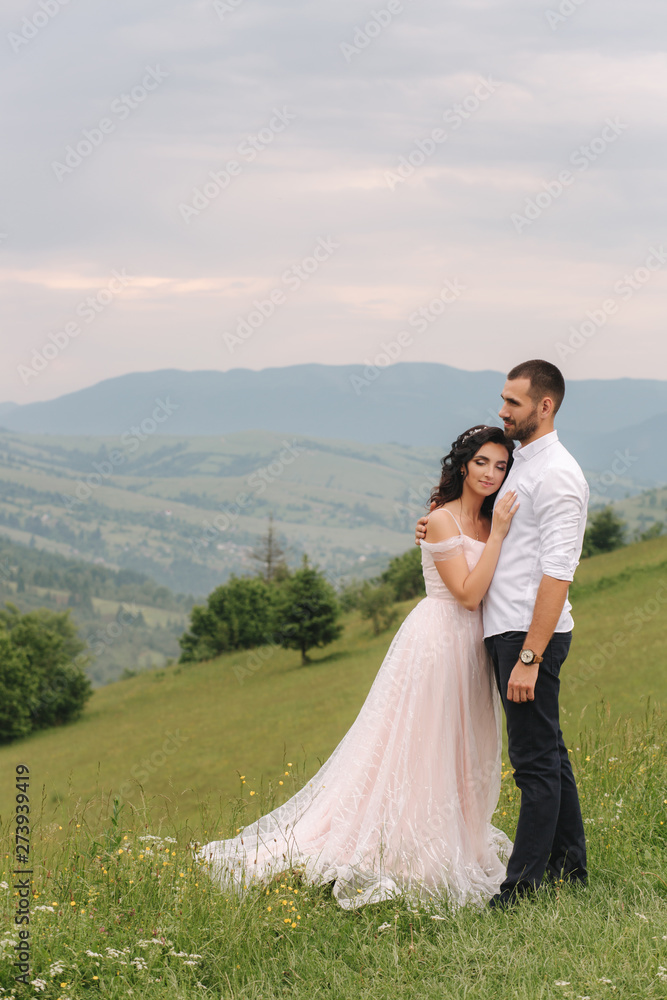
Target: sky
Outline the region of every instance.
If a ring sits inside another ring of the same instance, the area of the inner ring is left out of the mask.
[[[559,364],[567,378],[667,378],[664,310],[667,280],[664,95],[667,84],[667,6],[646,0],[553,0],[544,4],[532,0],[189,0],[118,0],[105,4],[75,0],[4,0],[0,28],[4,93],[0,261],[2,296],[0,403],[47,400],[129,371],[262,368],[308,363],[338,364],[432,361],[470,370],[506,370],[525,358],[542,357]]]

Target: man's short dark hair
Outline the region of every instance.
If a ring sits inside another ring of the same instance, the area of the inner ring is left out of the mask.
[[[543,398],[548,397],[552,399],[554,404],[554,414],[559,409],[565,394],[565,382],[562,374],[556,366],[544,360],[530,360],[515,366],[507,375],[508,381],[527,377],[531,384],[529,392],[530,397],[535,403],[539,403]]]

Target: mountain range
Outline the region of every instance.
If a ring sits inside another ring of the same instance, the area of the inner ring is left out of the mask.
[[[465,371],[444,365],[427,363],[398,363],[385,368],[357,365],[334,366],[310,364],[260,370],[188,371],[172,369],[124,374],[48,401],[19,405],[7,402],[0,404],[0,425],[10,431],[59,435],[100,435],[142,440],[151,435],[221,435],[255,429],[372,444],[389,443],[446,449],[457,434],[474,423],[496,423],[504,374],[493,371]],[[667,425],[667,381],[627,379],[570,381],[557,424],[561,438],[586,470],[629,480],[641,486],[663,485],[667,478],[667,452],[664,430]]]

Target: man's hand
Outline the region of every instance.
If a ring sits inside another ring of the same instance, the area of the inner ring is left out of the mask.
[[[418,520],[415,531],[415,544],[419,546],[422,540],[425,539],[426,529],[428,522],[428,514]],[[435,502],[432,502],[430,506],[430,511],[434,510],[436,506]]]
[[[539,671],[539,664],[531,665],[525,665],[519,660],[515,665],[510,676],[508,684],[507,697],[509,701],[519,703],[534,700],[534,693]]]

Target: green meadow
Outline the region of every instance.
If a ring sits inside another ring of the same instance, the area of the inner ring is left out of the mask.
[[[32,836],[31,978],[41,985],[18,988],[16,996],[73,999],[94,996],[259,998],[526,998],[665,998],[667,991],[667,726],[659,707],[667,701],[664,642],[667,613],[667,539],[656,539],[583,562],[572,590],[576,627],[572,651],[562,675],[563,726],[579,782],[590,851],[591,885],[587,891],[557,887],[505,914],[396,900],[349,913],[341,912],[326,888],[307,887],[295,871],[240,899],[220,892],[192,861],[191,844],[229,835],[294,792],[332,751],[357,714],[391,640],[391,632],[375,637],[356,614],[347,616],[344,636],[301,668],[298,652],[267,649],[222,656],[210,662],[150,671],[95,691],[80,721],[0,749],[0,817],[4,846],[0,894],[0,988],[12,989],[15,894],[9,833],[15,799],[14,776],[17,765],[29,766]],[[504,765],[501,798],[493,821],[512,835],[519,805],[509,766]]]
[[[159,801],[166,796],[183,820],[195,820],[202,801],[225,802],[239,792],[239,773],[246,774],[246,787],[256,789],[283,770],[283,762],[298,760],[306,773],[313,773],[350,727],[370,687],[393,636],[393,629],[374,638],[358,614],[349,614],[342,639],[315,654],[311,666],[301,667],[298,652],[271,648],[227,654],[208,662],[152,670],[95,691],[80,720],[62,729],[47,730],[0,749],[0,770],[3,774],[19,761],[27,763],[43,794],[47,812],[55,822],[66,799],[83,802],[92,797],[121,795],[130,805],[139,803],[142,796]],[[605,703],[610,718],[643,718],[649,706],[667,703],[666,636],[667,622],[667,537],[628,547],[581,562],[572,592],[576,623],[572,649],[562,675],[563,728],[567,739],[574,740],[583,722],[595,716],[596,706]],[[5,817],[11,805],[11,790],[4,781],[0,793],[0,817]],[[415,601],[400,605],[404,617]]]

